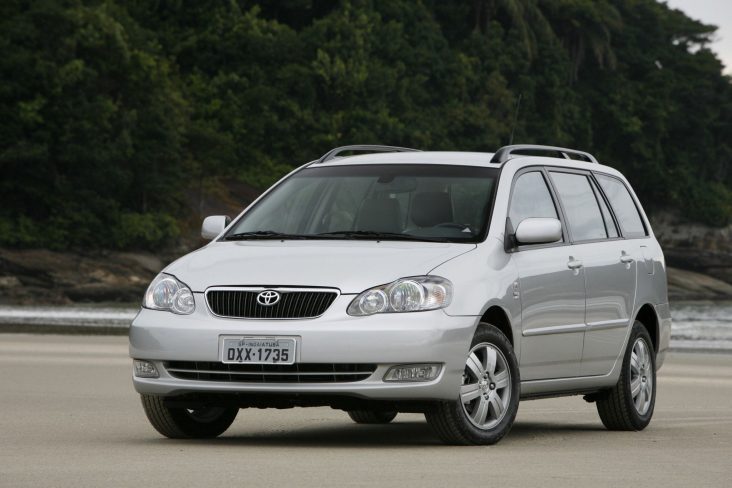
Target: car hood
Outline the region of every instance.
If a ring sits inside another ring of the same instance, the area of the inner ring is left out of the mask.
[[[401,277],[426,274],[440,264],[476,248],[475,244],[389,241],[330,241],[318,240],[300,241],[250,240],[231,242],[214,242],[175,261],[164,270],[188,285],[195,292],[202,292],[213,286],[304,286],[337,288],[344,294],[357,293],[374,286],[390,282]]]

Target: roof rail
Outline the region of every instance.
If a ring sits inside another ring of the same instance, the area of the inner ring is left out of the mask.
[[[343,152],[357,151],[360,152],[371,152],[375,153],[380,152],[410,152],[421,151],[418,149],[394,146],[374,145],[349,145],[335,148],[324,154],[320,159],[312,164],[320,164],[333,159]]]
[[[560,147],[540,145],[521,144],[519,145],[510,145],[501,147],[493,156],[490,162],[491,163],[503,164],[511,158],[511,154],[517,152],[529,151],[544,152],[555,152],[561,155],[562,158],[567,159],[571,159],[569,154],[580,156],[589,162],[600,164],[592,154],[582,151]]]

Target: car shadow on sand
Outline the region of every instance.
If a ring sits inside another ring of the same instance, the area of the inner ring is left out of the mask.
[[[140,440],[146,444],[153,443],[170,443],[188,446],[220,446],[225,445],[255,447],[352,448],[383,447],[413,447],[433,448],[446,447],[432,431],[426,422],[412,421],[398,421],[385,425],[363,425],[335,423],[331,425],[323,424],[291,430],[274,430],[262,431],[253,427],[248,433],[245,426],[236,427],[218,438],[198,440],[174,440],[159,438]],[[532,442],[539,438],[546,442],[554,438],[558,441],[564,440],[568,437],[597,436],[608,432],[599,423],[559,423],[537,422],[517,422],[500,444],[518,444]]]

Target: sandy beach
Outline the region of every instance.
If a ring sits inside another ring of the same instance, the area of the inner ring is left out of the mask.
[[[125,337],[0,334],[0,487],[159,486],[293,486],[409,486],[432,487],[476,485],[529,486],[729,486],[732,473],[732,354],[671,353],[659,375],[655,417],[648,429],[639,433],[608,432],[602,427],[594,406],[577,397],[522,402],[513,432],[494,447],[452,447],[439,444],[420,415],[402,414],[388,426],[355,426],[343,412],[327,409],[243,410],[230,430],[221,439],[185,442],[163,439],[148,425],[130,381],[130,364]]]

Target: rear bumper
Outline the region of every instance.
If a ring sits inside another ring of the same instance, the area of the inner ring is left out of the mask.
[[[266,393],[343,395],[376,400],[419,400],[452,399],[457,397],[466,355],[479,317],[451,317],[440,310],[427,312],[396,314],[382,314],[366,317],[352,317],[344,313],[353,296],[340,296],[322,317],[305,320],[258,320],[216,318],[207,309],[202,294],[195,293],[196,311],[191,315],[183,316],[165,312],[142,309],[130,327],[130,357],[154,362],[160,374],[158,379],[132,377],[135,388],[140,393],[169,396],[193,393]],[[298,339],[297,363],[368,363],[378,365],[373,374],[363,381],[338,383],[257,383],[190,380],[176,378],[166,370],[166,361],[219,362],[219,335],[294,336]],[[443,366],[437,378],[428,382],[400,383],[383,382],[383,376],[392,365],[411,363],[438,363]]]
[[[658,318],[658,324],[659,328],[658,333],[658,353],[656,359],[656,370],[660,369],[664,362],[669,347],[671,332],[671,324],[672,322],[669,303],[656,305],[655,308],[656,314]]]

